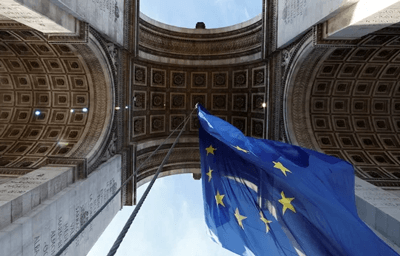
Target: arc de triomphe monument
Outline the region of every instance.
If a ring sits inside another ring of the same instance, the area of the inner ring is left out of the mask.
[[[180,28],[161,23],[139,13],[139,0],[1,0],[0,5],[0,255],[54,255],[110,197],[135,170],[191,112],[197,102],[201,103],[213,114],[231,123],[248,136],[282,141],[309,148],[347,160],[355,166],[356,184],[356,201],[360,217],[397,251],[400,245],[400,0],[264,0],[261,14],[248,21],[230,27],[207,29],[200,24],[194,29]],[[151,179],[173,141],[171,140],[144,166],[66,251],[66,255],[86,255],[115,214],[125,205],[135,205],[137,187]],[[200,179],[197,118],[194,114],[160,176],[192,172],[195,179]]]

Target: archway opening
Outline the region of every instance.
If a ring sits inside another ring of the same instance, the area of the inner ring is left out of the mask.
[[[153,19],[163,23],[179,27],[190,28],[195,28],[196,22],[204,22],[207,29],[210,28],[217,28],[235,25],[251,19],[262,12],[262,0],[253,1],[255,0],[205,0],[201,1],[191,0],[186,1],[176,0],[165,1],[157,0],[140,1],[140,11],[147,16]]]

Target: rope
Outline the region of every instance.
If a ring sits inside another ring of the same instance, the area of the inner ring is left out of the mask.
[[[140,209],[148,195],[150,190],[152,187],[159,174],[163,168],[164,165],[168,159],[174,147],[178,141],[183,131],[184,130],[189,119],[187,119],[184,125],[167,154],[164,158],[156,173],[151,181],[142,197],[124,226],[114,244],[110,250],[107,256],[114,256],[129,229],[132,223]],[[191,116],[192,112],[190,115]]]
[[[152,158],[152,157],[167,141],[179,128],[183,123],[185,125],[184,126],[178,136],[179,137],[183,130],[186,125],[187,121],[189,120],[197,106],[196,104],[196,106],[192,111],[188,117],[184,119],[180,125],[174,130],[171,133],[156,149],[135,171],[116,191],[90,219],[71,237],[68,241],[55,255],[56,256],[60,256],[84,230],[106,207],[115,197],[121,190],[121,189],[127,185],[129,181],[133,178],[145,163]]]

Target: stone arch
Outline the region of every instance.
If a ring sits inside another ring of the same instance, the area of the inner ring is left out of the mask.
[[[268,67],[266,62],[262,60],[262,19],[260,15],[246,22],[228,27],[208,30],[180,28],[161,23],[151,19],[141,13],[139,25],[138,58],[133,58],[131,63],[132,91],[132,113],[130,135],[130,142],[135,145],[134,156],[136,168],[154,151],[161,142],[165,138],[191,113],[196,103],[199,102],[217,116],[231,123],[239,129],[246,135],[265,139],[266,133],[266,113],[263,103],[267,101],[267,95]],[[168,175],[186,172],[199,173],[198,122],[196,113],[194,112],[161,175]],[[136,181],[147,180],[153,176],[173,141],[169,141],[165,147],[161,148],[151,161],[143,166],[136,177]]]
[[[183,136],[175,147],[171,154],[160,175],[161,177],[169,175],[184,173],[200,173],[200,155],[198,147],[198,137]],[[135,165],[137,169],[141,166],[140,170],[136,177],[136,182],[140,185],[150,180],[154,175],[175,139],[172,138],[167,140],[165,144],[160,148],[158,152],[154,154],[150,160],[144,163],[147,158],[155,151],[158,146],[162,144],[164,140],[162,139],[147,141],[138,143],[135,150],[136,160]]]
[[[285,94],[285,129],[291,143],[310,148],[347,160],[356,167],[356,175],[376,185],[384,187],[396,186],[399,184],[400,172],[399,168],[400,162],[400,86],[398,79],[400,72],[400,58],[399,37],[391,35],[370,35],[362,40],[356,47],[341,47],[323,48],[315,47],[310,36],[296,47],[298,51],[293,60],[286,83]]]
[[[95,38],[90,37],[87,44],[75,44],[65,43],[49,44],[44,35],[39,32],[23,26],[18,27],[0,31],[0,144],[0,167],[1,171],[24,169],[25,173],[49,163],[56,164],[89,164],[97,157],[97,153],[104,140],[109,134],[113,111],[113,80],[106,62]]]
[[[210,66],[229,65],[254,61],[261,58],[263,40],[262,35],[262,18],[261,14],[247,21],[228,27],[212,29],[192,29],[177,27],[165,24],[152,19],[140,12],[138,31],[138,56],[143,59],[159,63],[174,65]]]
[[[190,168],[185,168],[179,169],[167,170],[163,169],[163,171],[159,174],[158,178],[160,178],[174,175],[185,174],[193,174],[194,179],[200,179],[201,177],[201,171],[200,167],[192,167]],[[151,181],[155,174],[156,173],[152,174],[142,178],[143,179],[138,180],[137,184],[137,188]]]

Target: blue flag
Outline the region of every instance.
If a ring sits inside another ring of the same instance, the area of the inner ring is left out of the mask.
[[[270,255],[347,256],[390,256],[398,254],[373,233],[358,216],[355,204],[354,183],[354,171],[352,165],[343,160],[307,149],[275,141],[256,139],[244,136],[240,131],[228,123],[209,114],[203,107],[198,106],[198,116],[200,124],[199,134],[205,218],[213,239],[227,249],[240,255],[253,255],[257,256]]]

